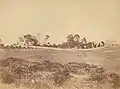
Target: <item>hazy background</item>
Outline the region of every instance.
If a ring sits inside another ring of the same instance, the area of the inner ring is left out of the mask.
[[[62,42],[69,33],[79,33],[82,37],[86,37],[90,40],[96,41],[110,39],[114,39],[120,42],[119,38],[120,38],[120,11],[120,1],[118,0],[0,0],[0,35],[3,39],[4,44],[5,43],[12,43],[16,42],[16,37],[25,33],[30,33],[35,34],[39,32],[43,35],[48,33],[51,37],[52,42],[57,43]]]

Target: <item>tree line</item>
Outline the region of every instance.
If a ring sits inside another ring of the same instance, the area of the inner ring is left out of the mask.
[[[13,44],[5,46],[3,45],[5,44],[0,44],[0,47],[3,48],[24,48],[28,47],[26,48],[31,48],[31,46],[37,46],[46,47],[61,48],[65,48],[63,49],[67,48],[71,48],[84,49],[94,48],[101,47],[105,45],[105,43],[106,42],[102,41],[98,43],[93,42],[93,41],[91,42],[86,39],[88,38],[83,37],[83,38],[78,34],[70,34],[67,36],[66,37],[67,40],[65,42],[58,44],[54,44],[50,43],[49,38],[50,40],[50,36],[49,35],[45,35],[44,42],[45,43],[40,44],[40,43],[37,37],[33,35],[29,34],[26,34],[21,37],[17,37],[19,38],[19,42],[15,43],[17,44]],[[22,42],[24,46],[21,46],[21,44]]]
[[[96,43],[92,41],[93,42],[87,41],[87,39],[85,37],[81,38],[79,34],[70,34],[66,37],[67,39],[68,40],[60,45],[62,48],[74,48],[83,49],[94,48],[101,47],[105,45],[105,43],[106,42],[102,41],[98,43]]]

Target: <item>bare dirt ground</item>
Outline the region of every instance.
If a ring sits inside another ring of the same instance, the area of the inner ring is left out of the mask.
[[[119,75],[120,75],[120,46],[116,46],[107,48],[105,48],[90,50],[64,50],[46,49],[42,49],[44,48],[38,49],[30,49],[26,51],[22,49],[22,50],[15,49],[14,51],[12,50],[5,50],[0,52],[0,60],[4,60],[10,57],[19,58],[21,58],[27,61],[32,62],[40,62],[42,60],[50,60],[48,61],[59,63],[63,65],[67,65],[69,61],[70,62],[81,63],[93,64],[102,67],[107,71],[105,72],[114,72]],[[104,88],[98,87],[95,86],[91,88],[89,87],[84,87],[84,84],[86,85],[87,84],[82,82],[82,79],[87,77],[87,73],[86,75],[77,75],[73,73],[70,73],[70,74],[75,77],[70,80],[66,80],[71,82],[66,82],[61,86],[63,87],[57,87],[59,88],[53,87],[48,89],[112,89],[110,86],[109,88],[109,84],[104,86]],[[13,87],[5,87],[8,85],[0,84],[0,89],[14,89]],[[97,85],[97,83],[92,83],[91,85]],[[120,88],[112,88],[114,89],[118,89]],[[47,89],[49,88],[45,88],[43,89]],[[75,84],[74,85],[74,86],[71,85]],[[90,85],[90,83],[88,84]],[[18,88],[14,88],[16,89]],[[23,87],[22,89],[24,89]]]

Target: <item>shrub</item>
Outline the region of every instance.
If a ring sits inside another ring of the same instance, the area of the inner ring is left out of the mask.
[[[15,81],[14,76],[11,76],[13,75],[8,72],[2,71],[0,76],[1,80],[2,83],[7,84],[13,84]]]
[[[94,81],[100,83],[105,83],[105,80],[107,80],[107,78],[105,74],[101,73],[93,73],[91,74],[89,79],[92,81]]]
[[[113,88],[117,89],[118,88],[120,87],[120,76],[119,76],[115,73],[109,73],[108,75],[108,79],[109,83],[111,83]]]
[[[70,75],[68,70],[64,70],[62,71],[58,71],[53,74],[53,80],[55,85],[61,86],[66,80],[70,78]]]

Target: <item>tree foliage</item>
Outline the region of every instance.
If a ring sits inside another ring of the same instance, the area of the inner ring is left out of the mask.
[[[36,46],[38,43],[38,41],[36,37],[31,35],[32,34],[27,34],[25,35],[24,36],[24,37],[26,45],[27,45],[30,46],[28,45]]]
[[[96,44],[95,42],[89,42],[88,43],[87,38],[83,37],[82,39],[79,34],[70,34],[65,38],[67,38],[67,42],[62,43],[61,47],[59,44],[59,47],[66,48],[80,48],[85,49],[86,47],[86,49],[90,48],[94,48],[104,46],[105,44],[104,40],[103,42],[102,40],[101,42]]]

